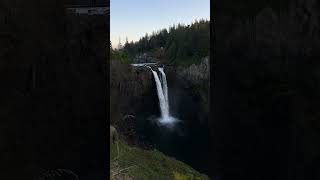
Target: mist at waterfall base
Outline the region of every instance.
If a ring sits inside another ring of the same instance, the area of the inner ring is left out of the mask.
[[[177,82],[170,84],[170,82],[175,82],[168,79],[167,83],[162,83],[166,80],[165,71],[161,68],[157,71],[151,70],[154,77],[153,88],[151,91],[150,99],[146,99],[144,107],[145,111],[136,116],[135,130],[140,139],[167,155],[175,158],[186,163],[195,169],[203,173],[209,174],[209,131],[208,127],[199,120],[199,114],[201,106],[198,103],[197,98],[190,95],[187,91],[183,90],[182,86]]]

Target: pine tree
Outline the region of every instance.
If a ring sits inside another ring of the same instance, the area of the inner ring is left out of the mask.
[[[133,57],[146,53],[150,54],[157,57],[161,57],[160,54],[163,54],[166,60],[174,61],[178,61],[184,63],[183,61],[187,61],[191,60],[193,64],[195,61],[199,61],[203,57],[209,55],[210,47],[210,21],[202,19],[196,20],[191,25],[187,25],[179,24],[171,26],[167,29],[163,29],[158,31],[153,32],[150,35],[147,33],[136,42],[131,41],[129,44],[127,37],[123,50],[129,57]],[[121,44],[120,41],[119,39],[119,44]]]

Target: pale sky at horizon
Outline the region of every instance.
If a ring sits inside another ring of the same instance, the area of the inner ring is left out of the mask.
[[[210,20],[210,0],[110,0],[110,37],[113,47],[117,47],[120,38],[123,45],[127,36],[129,42],[132,40],[137,41],[147,33],[150,34],[154,31],[157,31],[179,23],[184,24],[190,24],[196,20],[203,19]]]

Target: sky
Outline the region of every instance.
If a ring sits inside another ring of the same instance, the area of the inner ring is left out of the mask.
[[[119,37],[123,45],[127,37],[129,41],[137,41],[147,33],[150,34],[154,31],[157,31],[179,23],[184,24],[190,24],[196,20],[203,19],[210,20],[210,0],[110,0],[110,36],[112,44],[112,47],[117,47],[119,43]]]

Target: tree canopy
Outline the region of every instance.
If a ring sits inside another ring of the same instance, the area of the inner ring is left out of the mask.
[[[190,25],[186,25],[180,24],[169,27],[169,29],[163,29],[158,31],[151,34],[147,34],[141,38],[136,42],[131,41],[131,42],[126,41],[122,49],[119,50],[126,54],[127,54],[130,59],[134,58],[135,56],[140,55],[146,53],[150,56],[156,57],[164,62],[168,63],[172,63],[187,64],[200,62],[201,58],[209,55],[210,51],[210,21],[206,20],[200,20],[196,21]]]

